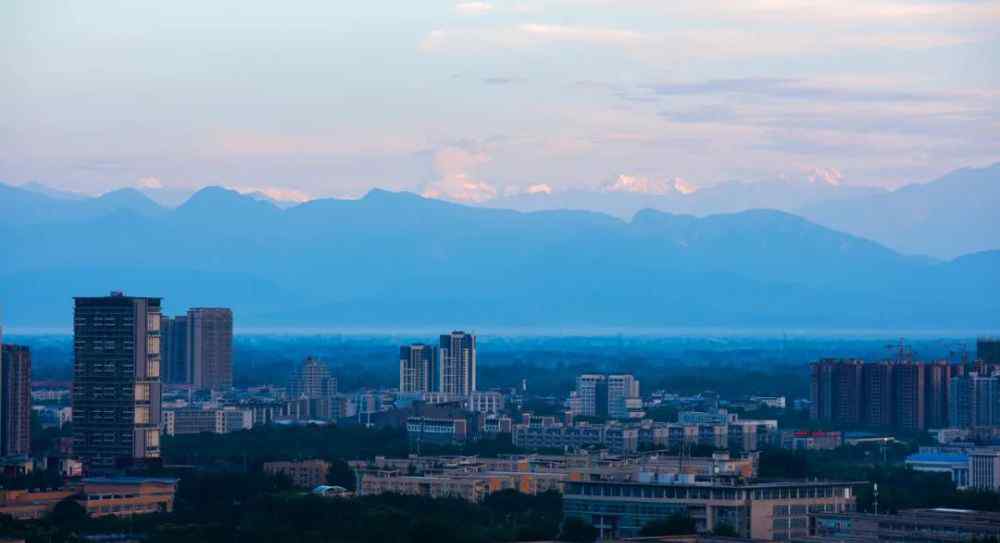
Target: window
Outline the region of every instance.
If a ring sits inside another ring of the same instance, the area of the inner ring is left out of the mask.
[[[135,406],[135,413],[134,422],[137,424],[148,424],[150,420],[150,412],[148,406]]]
[[[160,336],[148,336],[147,339],[147,355],[160,355]]]
[[[136,383],[134,389],[134,400],[138,402],[142,402],[149,401],[150,397],[150,385],[147,383]]]
[[[158,313],[147,314],[147,332],[160,332],[161,317],[162,316]]]
[[[150,378],[160,378],[160,362],[159,358],[151,358],[147,360],[147,376]]]

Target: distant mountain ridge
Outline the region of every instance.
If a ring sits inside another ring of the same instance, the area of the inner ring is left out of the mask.
[[[661,211],[701,216],[755,209],[772,209],[795,213],[827,227],[871,239],[904,253],[929,255],[939,258],[952,258],[971,252],[1000,249],[1000,214],[995,211],[1000,198],[1000,163],[988,167],[957,170],[929,183],[908,185],[893,191],[875,188],[834,185],[820,181],[797,181],[727,182],[687,194],[677,191],[655,194],[624,191],[609,192],[577,190],[558,192],[539,192],[498,198],[484,203],[486,207],[532,211],[555,209],[583,209],[607,213],[627,220],[643,209],[656,209]]]
[[[130,192],[82,202],[65,201],[0,185],[0,236],[7,250],[0,252],[0,298],[8,325],[65,326],[71,319],[71,296],[101,294],[113,289],[164,297],[168,313],[194,305],[224,305],[236,309],[238,326],[341,327],[383,327],[448,323],[458,326],[580,326],[927,327],[998,326],[998,252],[974,254],[948,262],[905,256],[872,241],[826,228],[784,211],[756,210],[699,217],[644,210],[629,221],[590,211],[545,211],[528,213],[466,206],[375,189],[359,200],[320,199],[283,210],[269,202],[218,187],[204,188],[176,209],[164,209]]]

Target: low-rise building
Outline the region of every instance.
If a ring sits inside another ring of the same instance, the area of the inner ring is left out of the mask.
[[[994,448],[984,448],[982,449],[974,449],[969,454],[969,486],[976,489],[994,491],[1000,490],[1000,449]]]
[[[830,450],[838,448],[843,445],[843,437],[841,432],[837,431],[805,431],[797,430],[795,431],[785,431],[781,433],[781,447],[785,449],[798,450]]]
[[[905,457],[905,465],[916,471],[947,474],[957,488],[962,489],[970,487],[970,455],[960,452],[950,452],[922,451]]]
[[[263,472],[272,475],[283,475],[289,478],[295,486],[303,488],[313,488],[327,483],[327,477],[330,467],[330,463],[317,459],[312,460],[268,462],[263,464]]]
[[[597,527],[605,538],[636,537],[646,523],[677,513],[691,515],[699,532],[715,531],[725,526],[735,529],[739,536],[765,540],[777,540],[809,535],[809,514],[823,511],[852,512],[855,506],[854,487],[864,483],[796,481],[748,483],[705,480],[686,475],[670,477],[644,477],[637,481],[577,480],[565,481],[563,502],[565,518],[579,518]]]
[[[406,429],[409,442],[415,446],[422,444],[441,445],[447,445],[464,443],[469,438],[468,421],[462,418],[409,417],[406,422]]]
[[[856,512],[821,512],[813,515],[811,537],[795,541],[916,541],[928,543],[952,543],[962,541],[991,540],[1000,536],[1000,513],[957,509],[927,509],[905,510],[893,515],[880,515]]]
[[[177,480],[170,478],[123,477],[97,477],[84,479],[79,483],[64,488],[47,490],[0,490],[0,513],[22,520],[40,519],[47,515],[63,500],[74,499],[93,517],[108,516],[122,516],[173,511]]]

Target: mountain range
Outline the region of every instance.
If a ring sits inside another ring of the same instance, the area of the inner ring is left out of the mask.
[[[375,189],[359,200],[320,199],[285,209],[265,200],[217,187],[204,188],[174,210],[160,206],[135,189],[123,189],[97,198],[69,199],[0,184],[0,298],[6,325],[69,327],[73,297],[122,290],[135,295],[163,296],[167,312],[180,312],[191,306],[233,306],[239,326],[316,328],[422,326],[535,326],[543,328],[720,326],[806,328],[979,328],[1000,326],[1000,251],[985,251],[948,260],[906,255],[858,236],[824,227],[792,214],[774,210],[751,210],[700,217],[645,209],[627,220],[591,211],[518,211],[467,206]]]
[[[777,209],[802,216],[818,224],[870,239],[904,253],[928,255],[939,258],[952,258],[969,253],[1000,248],[1000,216],[997,212],[997,204],[1000,200],[1000,163],[988,167],[957,170],[929,183],[907,185],[892,191],[877,188],[834,184],[821,179],[748,182],[727,182],[694,191],[682,191],[660,183],[652,193],[645,184],[628,184],[625,175],[597,190],[539,191],[494,199],[482,204],[489,207],[533,211],[557,209],[578,209],[602,212],[627,220],[643,209],[702,216],[756,209]]]

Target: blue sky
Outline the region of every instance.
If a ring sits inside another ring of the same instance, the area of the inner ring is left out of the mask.
[[[818,176],[847,184],[892,186],[927,180],[955,168],[1000,160],[1000,1],[816,0],[679,1],[623,0],[288,2],[258,1],[87,2],[15,0],[0,5],[0,181],[17,184],[32,181],[91,194],[134,185],[186,188],[218,184],[293,198],[358,195],[375,186],[475,202],[541,185],[554,190],[598,187],[623,175],[652,181],[681,179],[697,188],[728,180],[803,179]]]

